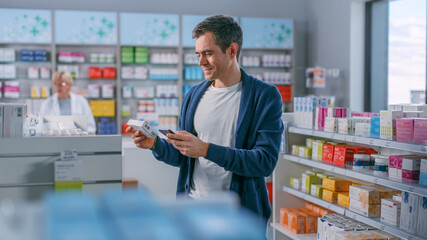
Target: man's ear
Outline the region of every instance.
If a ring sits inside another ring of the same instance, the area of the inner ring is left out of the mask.
[[[231,43],[229,48],[230,50],[230,57],[232,58],[236,56],[238,51],[239,47],[237,43],[233,42],[234,43]]]

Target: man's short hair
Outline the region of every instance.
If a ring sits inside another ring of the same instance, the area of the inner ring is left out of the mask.
[[[238,44],[238,49],[236,57],[238,59],[241,51],[243,39],[243,34],[242,30],[240,26],[232,17],[223,15],[215,15],[205,19],[201,22],[193,29],[192,34],[192,39],[197,38],[203,35],[207,32],[212,32],[214,36],[215,43],[219,46],[224,53],[229,46],[234,42]]]

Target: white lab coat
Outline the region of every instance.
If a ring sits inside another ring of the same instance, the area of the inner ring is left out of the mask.
[[[87,131],[96,131],[96,127],[95,120],[88,102],[84,97],[71,93],[70,92],[71,104],[71,115],[86,115],[88,120],[87,127]],[[55,94],[49,97],[45,100],[42,103],[39,114],[42,115],[51,115],[55,116],[60,115],[60,111],[58,99],[58,94]]]

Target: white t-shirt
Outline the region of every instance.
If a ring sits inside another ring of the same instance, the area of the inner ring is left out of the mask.
[[[241,96],[242,82],[226,88],[216,88],[212,85],[208,88],[202,97],[197,107],[194,118],[194,127],[198,137],[203,141],[227,147],[234,148],[234,137],[236,129]],[[201,157],[196,159],[193,174],[189,196],[194,199],[200,199],[207,198],[211,193],[229,190],[230,186],[232,173],[219,166],[215,163]]]

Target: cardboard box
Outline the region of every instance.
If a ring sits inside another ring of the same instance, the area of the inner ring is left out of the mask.
[[[419,144],[423,144],[427,145],[427,118],[418,118],[414,119],[414,139],[413,143]]]
[[[385,110],[381,110],[380,113],[380,137],[381,139],[392,140],[396,140],[396,119],[399,118],[403,117],[403,113],[402,111],[398,111],[392,110],[391,111]]]
[[[315,196],[319,198],[322,198],[323,194],[323,188],[321,184],[320,185],[318,184],[312,184],[311,187],[310,194]]]
[[[419,182],[420,168],[421,161],[420,159],[408,158],[403,158],[402,161],[402,181],[405,182],[413,183],[417,183]]]
[[[381,209],[381,205],[379,204],[370,204],[362,202],[355,200],[350,197],[350,199],[349,210],[353,211],[367,217],[380,217]]]
[[[351,181],[346,180],[342,179],[327,178],[323,178],[323,182],[322,184],[323,188],[324,188],[328,189],[332,191],[343,192],[348,192],[351,184]]]
[[[348,192],[339,192],[337,196],[337,202],[338,204],[347,208],[349,207],[349,203],[350,199],[349,194]]]
[[[3,137],[7,138],[8,137],[23,137],[24,135],[24,125],[26,121],[27,112],[27,108],[26,104],[12,103],[7,103],[3,105]]]
[[[412,143],[414,140],[414,119],[412,118],[398,118],[400,119],[396,119],[396,137],[397,141],[401,142],[405,142]]]
[[[330,144],[323,144],[322,158],[322,162],[327,164],[331,164],[333,163],[334,155],[334,150],[335,146]]]
[[[394,226],[398,227],[400,223],[400,219],[401,203],[388,198],[386,199],[381,199],[381,216],[380,221]]]
[[[418,216],[417,235],[422,237],[427,238],[427,196],[420,196],[418,210]]]
[[[354,155],[357,151],[357,149],[353,147],[345,145],[336,145],[334,149],[333,165],[336,166],[344,168],[352,168],[353,162],[353,157]]]
[[[416,155],[392,155],[390,156],[389,157],[389,178],[400,181],[402,180],[402,164],[403,158],[414,159],[420,158]]]
[[[300,212],[301,215],[305,217],[306,221],[304,222],[306,223],[305,228],[305,233],[317,233],[317,216],[311,213],[307,212]]]
[[[427,158],[425,159],[421,159],[420,170],[419,184],[423,186],[427,187]]]
[[[402,193],[401,212],[400,221],[400,228],[410,233],[415,234],[417,231],[417,225],[419,208],[419,204],[420,196],[415,194],[413,194],[405,191],[403,192]]]
[[[305,233],[306,231],[305,226],[306,228],[306,217],[300,213],[296,211],[289,211],[288,214],[288,229],[293,232],[297,234]]]
[[[302,191],[308,194],[310,194],[311,190],[311,185],[314,184],[318,184],[318,177],[314,175],[303,173],[302,176]]]
[[[313,148],[312,149],[312,159],[318,161],[322,161],[323,146],[324,142],[324,141],[317,140],[312,143]]]
[[[323,189],[322,199],[329,202],[333,203],[337,203],[338,199],[338,192],[332,191],[328,189]]]

